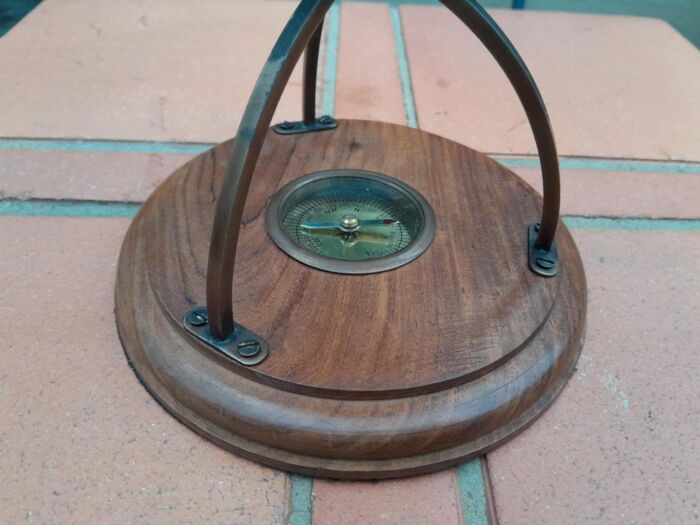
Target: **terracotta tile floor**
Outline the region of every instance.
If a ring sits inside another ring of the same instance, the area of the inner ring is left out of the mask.
[[[6,523],[465,524],[487,524],[486,484],[491,483],[499,520],[502,524],[693,523],[700,520],[700,443],[698,425],[700,320],[700,53],[662,22],[647,19],[502,11],[493,12],[524,55],[543,91],[562,152],[564,212],[584,258],[589,286],[588,338],[576,374],[550,411],[522,435],[489,455],[490,480],[483,479],[478,460],[434,475],[377,483],[341,483],[287,475],[228,454],[181,426],[150,399],[125,362],[114,324],[112,291],[118,250],[128,222],[140,203],[174,168],[212,143],[233,135],[257,73],[295,2],[286,1],[207,0],[201,2],[46,0],[0,40],[0,277],[3,357],[0,364],[0,522]],[[537,187],[534,143],[506,80],[472,38],[439,7],[347,2],[330,12],[319,85],[321,109],[345,118],[373,118],[423,127],[490,153]],[[296,73],[275,119],[299,115],[300,76]]]

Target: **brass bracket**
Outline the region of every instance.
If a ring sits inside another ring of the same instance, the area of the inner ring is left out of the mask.
[[[229,337],[224,340],[215,339],[209,328],[207,308],[199,307],[193,309],[186,313],[183,319],[183,327],[191,334],[226,357],[246,366],[253,366],[262,362],[269,354],[268,344],[259,336],[241,325],[237,324]]]
[[[528,232],[528,263],[531,270],[538,275],[545,277],[552,277],[557,274],[559,267],[559,259],[555,241],[553,241],[549,249],[537,247],[537,241],[540,225],[539,221],[530,225]]]
[[[326,115],[316,119],[310,123],[306,123],[305,121],[298,121],[292,122],[286,121],[273,126],[273,130],[277,133],[283,135],[296,134],[334,129],[338,127],[338,121],[330,116]]]

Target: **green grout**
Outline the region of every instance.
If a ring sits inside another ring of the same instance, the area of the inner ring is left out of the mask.
[[[6,138],[0,140],[0,150],[7,149],[24,149],[38,151],[100,152],[143,153],[168,154],[180,154],[197,155],[211,148],[215,144],[203,143],[158,142],[142,141],[98,140],[64,139],[18,139]]]
[[[52,217],[107,217],[111,218],[124,217],[133,217],[137,213],[142,203],[129,202],[91,201],[37,199],[22,200],[9,199],[0,201],[0,216],[29,216]]]
[[[603,217],[567,216],[562,219],[568,228],[575,229],[592,229],[615,230],[642,231],[700,231],[700,220],[694,219],[647,218]]]
[[[389,6],[394,37],[397,60],[402,91],[406,122],[408,127],[414,128],[418,128],[419,126],[412,86],[409,65],[403,31],[401,16],[398,3],[395,1],[391,1]]]
[[[290,474],[289,478],[291,486],[291,493],[290,510],[287,525],[311,525],[313,513],[313,478],[296,474]]]
[[[644,161],[617,159],[607,159],[576,157],[560,157],[559,162],[561,169],[597,171],[631,172],[654,173],[700,174],[700,163],[688,162],[653,161]],[[510,168],[540,168],[540,162],[537,157],[510,157],[495,155],[489,155],[503,165]]]
[[[481,459],[477,458],[469,462],[461,465],[456,468],[462,512],[463,520],[464,525],[488,525],[488,514],[486,502],[485,485],[485,481],[482,476]]]
[[[323,92],[321,110],[322,115],[335,115],[336,84],[338,53],[339,47],[341,7],[340,2],[335,2],[331,7],[328,13],[327,18],[325,49],[325,60],[323,82]]]

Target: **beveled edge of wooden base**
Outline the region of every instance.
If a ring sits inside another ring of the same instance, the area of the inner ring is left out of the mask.
[[[555,387],[516,419],[509,422],[515,426],[509,433],[503,433],[503,427],[475,441],[433,453],[397,459],[370,461],[340,460],[302,455],[260,444],[216,426],[207,426],[194,422],[200,417],[163,390],[164,395],[159,394],[151,385],[158,380],[152,376],[148,379],[141,375],[129,356],[119,330],[121,342],[127,361],[141,384],[164,409],[191,430],[221,447],[247,459],[289,472],[324,478],[343,480],[376,480],[406,477],[431,473],[463,463],[488,453],[514,438],[531,426],[555,401],[573,374],[585,341],[586,329],[585,323],[570,365]]]

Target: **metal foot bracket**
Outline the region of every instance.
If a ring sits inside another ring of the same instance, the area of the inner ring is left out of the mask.
[[[199,307],[187,312],[183,320],[183,325],[188,332],[226,357],[246,366],[253,366],[262,362],[268,355],[269,351],[267,343],[259,336],[241,325],[236,324],[232,333],[224,340],[215,339],[209,329],[207,308]]]
[[[276,133],[283,135],[295,134],[327,130],[337,128],[338,124],[337,120],[330,116],[326,115],[316,119],[308,123],[301,121],[290,122],[286,121],[275,125],[273,128]]]
[[[559,265],[559,259],[555,241],[553,242],[550,249],[545,249],[537,246],[537,240],[540,229],[540,222],[535,222],[529,226],[528,237],[528,263],[531,270],[538,275],[545,277],[552,277],[557,274]]]

